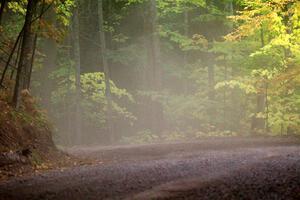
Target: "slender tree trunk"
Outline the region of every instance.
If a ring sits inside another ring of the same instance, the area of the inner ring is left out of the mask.
[[[223,116],[223,124],[224,122],[223,127],[225,131],[227,128],[227,88],[224,88],[223,95],[223,106],[224,108],[223,113],[224,111]],[[225,61],[224,71],[224,81],[227,81],[228,79],[228,62]],[[225,58],[223,59],[225,60]]]
[[[213,102],[215,99],[215,93],[214,89],[215,81],[215,69],[213,63],[210,63],[209,62],[210,66],[208,66],[208,78],[209,94],[209,100]],[[211,58],[208,60],[212,60]]]
[[[157,0],[150,0],[150,24],[149,22],[150,28],[150,46],[148,50],[150,51],[148,55],[149,56],[149,60],[150,78],[150,88],[156,92],[160,92],[162,88],[162,70],[160,64],[160,42],[158,26]],[[156,133],[154,134],[159,134],[162,132],[163,126],[163,109],[161,103],[160,103],[156,101],[152,101],[151,103],[152,105],[150,109],[151,120],[151,124],[152,130]]]
[[[257,116],[260,113],[264,113],[265,111],[265,102],[266,104],[265,96],[266,98],[265,89],[265,83],[263,82],[264,83],[259,83],[258,88],[259,86],[259,90],[256,99],[256,114],[253,118],[251,127],[253,132],[255,133],[260,130],[264,130],[265,128],[265,119]],[[261,47],[263,47],[265,46],[264,33],[263,28],[261,28]]]
[[[28,57],[26,63],[23,67],[24,67],[24,78],[22,86],[23,91],[24,90],[29,90],[30,84],[31,75],[32,71],[33,58],[35,53],[36,37],[36,29],[35,31],[31,30],[34,28],[32,26],[31,29],[28,35],[28,40],[30,44],[30,50],[28,47]],[[36,8],[38,1],[36,0],[37,1],[34,6],[33,12],[35,13],[36,12]],[[25,37],[24,35],[23,39],[23,41]],[[25,36],[25,33],[24,34]]]
[[[215,126],[215,104],[214,106],[215,98],[215,88],[214,90],[215,82],[215,71],[214,60],[214,56],[212,53],[208,52],[206,53],[207,57],[206,64],[207,68],[208,82],[208,97],[209,103],[207,111],[208,111],[208,117],[210,125]],[[211,6],[213,1],[209,0],[204,1],[206,2],[207,6]],[[213,39],[214,38],[209,38],[209,42],[212,43]]]
[[[66,124],[67,125],[62,127],[66,127],[66,132],[67,136],[66,137],[67,143],[68,145],[72,145],[74,142],[74,135],[72,126],[72,122],[74,109],[73,110],[71,105],[70,107],[70,103],[68,104],[66,104],[63,106],[65,111]],[[67,102],[71,102],[73,101],[71,91],[72,83],[71,78],[73,74],[72,73],[72,67],[71,62],[67,70],[67,75],[68,79],[66,85],[67,83],[67,93],[65,98]],[[67,43],[69,48],[68,51],[68,57],[70,61],[75,59],[74,53],[73,42],[74,35],[72,26],[69,26],[69,32],[71,33],[67,39]]]
[[[286,34],[291,35],[293,32],[293,27],[291,17],[292,19],[292,12],[289,12],[290,9],[293,4],[292,0],[291,2],[287,2],[287,3],[284,7],[283,11],[285,11],[282,13],[287,13],[283,18],[283,22],[285,26],[286,32]],[[291,53],[291,49],[288,45],[288,47],[284,49],[286,50],[284,51],[285,55],[285,59],[291,57],[292,51]],[[292,125],[288,125],[286,129],[287,132],[286,133],[288,136],[293,134],[293,128],[290,126]],[[291,43],[291,37],[289,37],[289,43]]]
[[[189,12],[190,11],[186,10],[184,12],[184,33],[185,37],[187,37],[188,39],[189,35]],[[184,52],[184,64],[186,65],[188,63],[187,58],[187,52]]]
[[[33,38],[33,47],[31,59],[31,63],[30,68],[28,72],[28,78],[26,84],[25,82],[26,86],[25,87],[29,89],[30,87],[31,80],[33,67],[34,64],[35,54],[37,46],[38,38],[38,32],[40,31],[41,27],[41,21],[43,18],[43,16],[45,12],[45,0],[42,0],[42,5],[41,12],[38,19],[38,26],[37,30],[34,35]]]
[[[107,133],[109,136],[111,144],[115,141],[115,134],[113,130],[112,117],[112,99],[110,81],[110,70],[108,64],[107,56],[106,41],[104,29],[103,7],[103,0],[98,0],[98,8],[99,34],[101,49],[101,58],[105,76],[105,93],[107,101],[107,115],[106,119],[107,125]]]
[[[10,65],[10,63],[12,59],[16,49],[20,43],[22,43],[23,34],[24,28],[23,28],[21,32],[19,34],[15,42],[12,50],[11,53],[10,53],[4,69],[2,73],[0,82],[0,86],[3,86],[4,78],[5,80],[6,73]]]
[[[147,15],[145,15],[145,32],[148,37],[147,37],[145,42],[146,42],[145,46],[147,50],[147,89],[154,90],[160,90],[162,85],[161,76],[162,76],[161,71],[162,73],[160,66],[160,41],[158,33],[158,21],[156,4],[156,0],[151,0],[146,3],[147,9]]]
[[[18,48],[17,50],[17,54],[15,59],[14,66],[15,67],[18,66],[19,60],[21,49],[21,42],[20,41],[17,48]],[[10,79],[11,80],[13,80],[15,72],[15,68],[14,68],[11,70]],[[20,40],[22,40],[21,38]]]
[[[75,99],[76,106],[75,121],[75,143],[79,145],[82,141],[82,123],[81,114],[82,116],[81,107],[81,63],[80,56],[79,29],[79,21],[78,8],[78,4],[74,11],[73,22],[73,27],[72,34],[73,34],[72,38],[73,42],[74,60],[76,72],[75,79],[76,94]]]
[[[240,127],[240,118],[243,114],[244,107],[239,98],[239,93],[235,88],[233,89],[229,89],[229,91],[226,90],[225,93],[227,93],[226,98],[227,102],[225,107],[226,109],[226,117],[225,115],[226,121],[226,128],[230,130],[231,131],[239,131]],[[228,80],[230,75],[232,79],[235,78],[236,74],[238,73],[238,69],[234,67],[234,65],[230,66],[230,60],[231,62],[234,56],[232,49],[230,49],[228,55],[226,66],[227,69],[225,71],[227,79]],[[227,7],[228,14],[229,16],[233,16],[235,14],[235,10],[233,2],[233,0],[232,0],[228,2]],[[234,30],[234,23],[230,23],[229,26],[229,32],[235,31]]]
[[[268,88],[269,86],[268,79],[266,79],[265,88],[265,110],[266,114],[265,125],[265,129],[266,133],[268,133],[270,129],[268,128],[270,128],[269,125],[269,108],[268,93],[269,93]]]
[[[261,36],[261,47],[263,48],[265,45],[265,39],[264,38],[265,36],[264,31],[262,26],[260,30]]]
[[[215,126],[215,108],[214,104],[215,100],[215,88],[214,90],[215,82],[215,67],[213,61],[213,54],[212,56],[210,52],[208,55],[207,61],[208,75],[208,96],[209,104],[210,104],[208,108],[209,109],[208,113],[209,115],[209,121],[211,125]]]
[[[185,37],[189,38],[189,10],[186,9],[184,12],[184,33]],[[183,66],[186,68],[188,64],[188,51],[184,51],[183,58]],[[183,90],[186,95],[188,92],[188,81],[186,80],[184,80],[183,85],[184,83],[183,88],[184,86]]]
[[[41,51],[42,51],[44,55],[48,55],[44,58],[43,63],[43,68],[41,72],[41,76],[43,79],[43,81],[41,81],[41,88],[47,88],[41,91],[42,103],[45,108],[49,110],[50,109],[51,99],[51,94],[54,89],[54,81],[49,78],[49,74],[55,70],[56,69],[57,61],[57,45],[53,38],[48,37],[46,38],[42,38],[41,44]],[[54,9],[52,7],[52,9],[48,11],[46,16],[45,17],[47,20],[55,26],[56,22],[56,18]],[[71,60],[74,57],[70,57]]]
[[[33,43],[33,47],[31,59],[31,63],[28,71],[28,77],[27,82],[26,82],[24,87],[28,89],[30,88],[31,79],[32,75],[32,73],[34,62],[35,54],[37,45],[37,41],[38,37],[37,32],[34,36]]]
[[[7,0],[0,0],[1,5],[0,10],[0,27],[2,23],[2,18],[4,11],[4,10],[6,6]]]
[[[114,13],[113,7],[112,0],[107,0],[107,19],[106,19],[109,26],[113,26],[113,20],[112,22],[113,15],[113,11]],[[109,31],[106,35],[105,40],[106,38],[106,49],[109,50],[113,50],[114,48],[112,40],[113,40],[113,35],[112,31]],[[111,66],[111,62],[112,61],[108,60],[108,65]]]
[[[152,49],[151,47],[152,53],[153,70],[154,90],[158,91],[162,89],[162,70],[160,66],[160,42],[158,26],[158,21],[157,4],[156,0],[150,0],[151,4],[152,24],[151,23],[152,30]]]
[[[24,89],[28,89],[25,84],[28,82],[30,70],[31,62],[31,56],[33,52],[34,39],[34,35],[32,29],[32,21],[35,11],[36,6],[38,1],[36,0],[28,0],[26,16],[25,17],[24,30],[22,44],[20,55],[20,59],[18,67],[15,86],[14,91],[13,99],[12,103],[15,108],[18,109],[20,105],[21,95],[21,90]]]
[[[143,63],[143,66],[140,71],[140,76],[137,81],[138,85],[138,90],[142,91],[146,91],[150,89],[150,85],[149,74],[150,74],[149,67],[150,67],[149,62],[149,53],[150,41],[149,32],[150,34],[149,25],[149,20],[150,16],[148,4],[146,3],[140,5],[140,9],[139,11],[141,16],[143,20],[143,34],[144,36],[142,41],[143,43],[143,52],[145,55],[147,60]],[[149,125],[150,117],[149,113],[150,101],[148,97],[144,96],[141,95],[139,100],[138,101],[143,103],[137,105],[139,105],[138,113],[140,115],[138,117],[139,121],[138,128],[141,129],[148,129],[152,128]]]
[[[162,88],[162,71],[160,67],[160,42],[158,32],[158,20],[157,11],[156,0],[150,0],[143,3],[144,9],[143,13],[144,23],[144,42],[146,58],[145,66],[142,73],[143,89],[147,91],[154,91],[159,92]],[[162,105],[159,103],[154,101],[149,97],[143,96],[143,104],[140,111],[142,118],[141,128],[151,130],[153,133],[158,134],[162,131],[163,119],[163,112]]]
[[[225,97],[224,104],[224,120],[225,124],[224,126],[225,128],[229,128],[232,132],[234,130],[235,126],[238,123],[235,123],[236,119],[234,116],[234,115],[236,111],[233,106],[229,109],[228,108],[227,98],[226,94],[227,92],[226,88],[224,92]],[[231,89],[230,97],[231,105],[236,105],[237,100],[236,99],[237,92],[233,89],[232,91]],[[232,16],[234,15],[233,0],[231,0],[229,3],[229,15]],[[226,62],[225,67],[225,79],[227,82],[228,78],[228,74],[229,62]],[[235,73],[236,69],[232,66],[231,67],[231,77],[233,78],[236,72]],[[230,61],[233,59],[233,53],[231,48],[228,56]],[[233,23],[231,23],[230,26],[230,32],[234,30]],[[228,120],[226,123],[226,119],[228,118],[230,119],[230,123],[228,126]]]

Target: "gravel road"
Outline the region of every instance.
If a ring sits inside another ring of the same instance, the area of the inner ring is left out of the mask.
[[[269,200],[278,199],[286,200],[293,199],[300,199],[300,144],[298,140],[291,139],[208,139],[200,141],[166,144],[110,147],[80,147],[68,149],[68,152],[80,157],[97,160],[98,164],[74,167],[69,169],[52,171],[38,175],[28,177],[16,178],[0,183],[0,200],[18,199],[22,200],[31,199],[84,199],[185,199],[256,199]]]

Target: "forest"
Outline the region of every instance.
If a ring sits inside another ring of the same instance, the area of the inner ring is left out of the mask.
[[[296,0],[94,0],[1,0],[0,15],[0,82],[1,112],[7,107],[8,111],[0,114],[0,123],[5,123],[7,112],[12,115],[21,117],[23,121],[33,123],[50,123],[54,139],[57,144],[70,146],[78,144],[122,144],[143,143],[218,136],[258,136],[262,135],[281,136],[299,134],[300,125],[300,3]],[[33,114],[28,114],[28,109],[34,110]]]
[[[76,200],[91,199],[170,200],[175,199],[200,200],[296,200],[300,198],[300,0],[0,0],[0,200]]]

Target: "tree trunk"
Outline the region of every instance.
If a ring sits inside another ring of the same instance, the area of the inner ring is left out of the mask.
[[[28,77],[25,83],[25,86],[24,87],[28,89],[30,88],[31,79],[32,75],[32,73],[34,62],[35,54],[37,45],[38,35],[36,32],[33,39],[33,46],[31,58],[31,62],[30,66],[28,70]]]
[[[291,7],[293,4],[293,2],[289,2],[284,6],[283,10],[284,12],[282,13],[287,13],[283,18],[283,22],[285,26],[286,31],[286,34],[291,35],[293,31],[293,27],[291,17],[292,19],[293,12],[290,12]],[[285,59],[286,59],[292,56],[290,55],[292,54],[290,46],[288,46],[284,49]],[[293,130],[291,126],[289,124],[287,127],[287,135],[289,136],[293,134]],[[293,43],[291,41],[291,37],[289,37],[289,43]]]
[[[215,88],[214,90],[215,82],[215,67],[213,61],[213,55],[210,54],[212,53],[208,53],[207,65],[208,71],[208,92],[209,108],[208,106],[209,112],[208,110],[209,118],[209,123],[214,126],[216,125],[215,122],[215,108],[214,104],[215,100]]]
[[[36,6],[38,1],[36,0],[28,0],[26,16],[25,17],[24,30],[22,44],[20,55],[20,59],[18,67],[15,86],[14,91],[13,99],[12,103],[15,108],[18,109],[20,105],[21,95],[21,90],[24,89],[28,89],[28,85],[27,85],[30,75],[30,69],[32,58],[34,42],[34,34],[32,30],[32,21],[35,11]]]
[[[270,130],[269,123],[269,104],[268,97],[269,93],[268,88],[269,90],[268,86],[269,87],[268,79],[266,79],[265,86],[265,112],[266,116],[265,121],[265,131],[267,134]]]
[[[160,64],[160,41],[158,27],[158,23],[157,4],[156,0],[150,0],[150,6],[149,26],[150,34],[149,32],[150,39],[149,37],[148,58],[148,66],[150,79],[150,89],[157,92],[160,92],[162,88],[162,70]],[[161,134],[163,127],[163,109],[161,103],[151,100],[150,107],[150,122],[152,131],[156,134]]]
[[[6,74],[6,73],[8,69],[11,65],[10,63],[12,59],[16,49],[18,46],[21,47],[21,44],[19,43],[22,43],[23,33],[24,29],[22,29],[17,38],[15,42],[11,52],[10,53],[7,62],[6,60],[6,64],[2,73],[0,83],[0,87],[5,86],[3,85]],[[18,61],[18,57],[17,60],[14,62],[17,63]],[[15,64],[14,68],[16,66]]]
[[[236,89],[231,89],[230,93],[229,91],[231,107],[228,107],[228,102],[225,106],[225,113],[226,113],[224,117],[227,121],[225,126],[231,130],[232,131],[238,131],[240,127],[240,122],[239,118],[236,117],[239,116],[235,113],[239,113],[239,109],[241,110],[245,109],[240,106],[236,106],[239,104],[242,105],[239,100],[238,95],[238,93]],[[231,0],[228,5],[229,9],[229,15],[233,17],[234,13],[233,0]],[[231,75],[230,73],[232,80],[237,72],[237,71],[235,67],[231,66]],[[226,82],[228,79],[229,73],[229,66],[227,61],[226,66],[225,72]],[[228,56],[229,58],[227,59],[232,60],[233,58],[233,53],[232,49],[231,49]],[[234,31],[234,23],[232,22],[229,27],[230,28],[230,32]],[[226,94],[226,89],[225,92]]]
[[[74,133],[73,131],[74,129],[72,125],[73,124],[73,120],[72,120],[74,115],[73,114],[74,110],[70,104],[71,103],[64,103],[63,107],[65,115],[64,116],[66,120],[66,125],[65,123],[63,127],[66,127],[66,129],[64,129],[67,135],[66,138],[66,142],[68,145],[72,145],[74,142]],[[70,78],[73,74],[72,69],[73,66],[71,64],[68,68],[67,73],[68,80],[67,81],[67,93],[65,98],[63,99],[67,102],[72,102],[73,100],[72,91],[71,93],[72,82]],[[69,26],[69,32],[71,33],[67,39],[66,43],[69,48],[68,51],[68,59],[71,60],[69,61],[74,60],[75,56],[74,55],[74,50],[73,46],[74,42],[73,43],[74,38],[73,27],[71,26]]]
[[[4,10],[6,6],[7,1],[5,0],[0,0],[1,5],[0,10],[0,27],[2,23],[2,18],[4,11]]]
[[[75,79],[76,92],[75,101],[76,105],[75,122],[76,123],[75,128],[75,140],[76,144],[80,144],[82,141],[82,124],[81,113],[82,115],[81,108],[81,81],[80,77],[81,73],[80,49],[79,38],[79,25],[78,8],[78,4],[74,11],[73,22],[72,38],[73,42],[74,60],[76,72]]]
[[[153,82],[154,90],[158,91],[162,89],[162,71],[160,65],[160,42],[158,26],[158,18],[157,9],[156,0],[151,0],[151,15],[152,19],[151,21],[152,35],[151,33],[152,39],[152,49],[151,47],[152,53],[151,52],[152,58],[151,57],[152,62],[153,74],[153,78],[154,84]]]
[[[45,6],[45,0],[43,0],[42,3],[42,7],[41,12],[38,19],[39,23],[38,27],[34,34],[33,35],[33,45],[31,59],[31,63],[28,70],[28,77],[25,83],[25,84],[24,88],[29,89],[30,87],[32,73],[34,62],[35,54],[37,45],[38,37],[38,32],[40,31],[41,27],[41,22],[43,15],[45,11],[44,12]]]
[[[21,42],[19,42],[17,46],[17,53],[14,64],[14,67],[18,66],[19,60],[21,49]],[[11,80],[15,79],[14,78],[15,70],[15,68],[11,70],[10,79]],[[20,40],[22,41],[22,37]]]
[[[46,55],[43,61],[43,68],[41,72],[41,76],[43,79],[43,81],[41,81],[41,88],[47,88],[41,91],[42,103],[45,108],[49,110],[51,102],[50,103],[51,98],[51,94],[54,89],[54,81],[49,78],[49,74],[55,70],[57,65],[57,45],[53,38],[47,37],[49,38],[43,38],[41,42],[42,43],[41,50],[42,51],[44,55]],[[53,7],[52,9],[48,11],[47,15],[45,17],[50,23],[55,24],[56,22],[56,18],[55,13]]]
[[[187,8],[184,12],[184,36],[187,38],[189,38],[189,11]],[[188,64],[188,51],[184,51],[183,54],[183,66],[186,68]],[[183,87],[184,94],[187,94],[188,92],[188,81],[185,79],[184,78]]]
[[[98,14],[99,30],[99,34],[101,49],[101,56],[102,64],[105,76],[105,93],[107,101],[107,114],[106,118],[107,126],[107,133],[110,139],[111,144],[115,141],[115,134],[113,130],[112,117],[112,99],[110,81],[110,70],[108,64],[107,56],[106,41],[104,29],[103,7],[103,0],[99,0],[98,3]]]
[[[252,132],[257,133],[257,131],[266,129],[265,128],[265,119],[257,116],[260,113],[264,113],[265,111],[265,101],[266,103],[265,96],[266,96],[265,91],[265,83],[262,83],[258,86],[259,90],[256,99],[256,115],[253,117],[251,126]],[[264,33],[263,28],[261,28],[261,47],[263,47],[265,46]]]
[[[227,128],[227,88],[224,88],[223,95],[223,106],[224,108],[223,113],[224,111],[223,116],[223,129],[226,130],[227,130],[228,126]],[[228,79],[228,62],[225,61],[224,70],[224,81],[226,82]]]

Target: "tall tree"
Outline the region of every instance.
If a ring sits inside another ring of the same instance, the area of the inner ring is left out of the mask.
[[[227,89],[224,89],[224,127],[225,129],[229,128],[231,131],[235,131],[234,129],[240,124],[238,123],[232,123],[233,121],[237,121],[236,120],[234,117],[234,111],[235,113],[237,109],[234,110],[235,107],[231,107],[230,109],[231,111],[228,110],[228,105],[226,93],[227,93]],[[225,81],[227,81],[229,76],[228,69],[230,67],[229,64],[231,60],[232,62],[233,56],[233,51],[231,47],[228,54],[228,59],[225,64],[225,73],[224,77]],[[231,99],[231,105],[238,105],[236,104],[237,100],[237,97],[236,99],[237,94],[235,90],[232,90],[231,92],[231,96],[230,101]],[[228,4],[229,16],[233,16],[234,14],[233,0],[231,0]],[[231,77],[234,77],[236,70],[234,66],[232,64],[231,69]],[[231,33],[234,29],[234,24],[231,22],[229,25],[229,30]],[[228,123],[227,118],[231,119],[230,120],[230,124],[228,127]]]
[[[79,37],[80,39],[79,30],[79,21],[78,8],[79,6],[77,5],[74,11],[73,22],[72,38],[73,42],[74,61],[75,65],[76,73],[75,77],[76,93],[75,101],[76,105],[75,122],[76,123],[75,130],[75,138],[77,144],[81,143],[82,137],[82,129],[81,108],[81,69],[80,52],[80,48]]]
[[[262,130],[264,130],[265,126],[265,119],[260,115],[265,112],[266,101],[265,86],[265,82],[264,80],[257,82],[258,93],[256,97],[256,112],[254,117],[253,118],[251,126],[253,133],[257,133],[257,131]],[[261,47],[263,48],[265,45],[265,41],[264,36],[265,38],[263,27],[261,27],[260,32]]]
[[[215,98],[215,88],[214,90],[215,84],[215,68],[213,56],[211,53],[208,53],[206,62],[207,62],[208,80],[208,95],[209,105],[210,103],[208,110],[209,117],[209,121],[211,125],[214,125],[215,119],[215,104],[214,106]]]
[[[152,83],[154,90],[160,90],[162,87],[162,70],[160,64],[160,42],[158,26],[158,20],[157,1],[155,0],[150,0],[150,4],[151,22],[151,29],[152,31],[150,35],[151,37],[151,50],[150,48],[151,54],[150,59],[150,63],[152,66],[152,72],[151,76],[154,76],[151,78],[153,82]]]
[[[106,115],[107,129],[107,133],[109,136],[111,144],[115,139],[115,134],[113,129],[112,118],[112,97],[111,93],[110,76],[110,70],[108,64],[107,54],[106,41],[104,26],[103,7],[103,0],[98,0],[98,15],[99,29],[100,47],[101,53],[100,51],[101,56],[100,56],[104,72],[105,76],[105,93],[107,101],[107,110]]]
[[[0,25],[1,25],[3,13],[4,13],[4,10],[6,6],[7,1],[5,0],[1,0],[0,3],[1,3],[0,10]]]
[[[158,26],[158,19],[157,0],[149,0],[149,17],[148,21],[149,31],[148,33],[149,35],[147,51],[148,49],[148,63],[149,89],[157,92],[161,91],[162,87],[162,70],[160,64],[161,59],[160,58],[161,49],[160,48],[160,42]],[[157,134],[161,133],[163,126],[163,110],[162,105],[158,102],[152,100],[150,111],[149,109],[150,115],[150,122],[152,130]]]
[[[41,88],[48,88],[42,91],[41,92],[42,102],[45,107],[49,109],[50,104],[51,94],[54,88],[54,84],[53,80],[49,78],[49,74],[55,70],[57,65],[57,62],[58,46],[54,38],[51,37],[51,35],[47,35],[47,36],[41,39],[41,52],[45,55],[46,55],[43,60],[43,68],[41,72],[41,77],[43,77],[43,82],[42,80],[41,83]],[[45,18],[50,24],[51,25],[56,28],[56,16],[57,18],[53,5],[46,14]]]
[[[209,122],[211,125],[215,125],[215,116],[216,112],[215,103],[215,95],[216,97],[214,86],[215,88],[215,68],[214,57],[213,53],[209,52],[207,52],[206,55],[206,62],[208,81],[208,95],[209,105],[208,110]],[[212,46],[214,38],[213,37],[215,36],[210,36],[210,38],[208,38],[209,44],[210,42],[209,48],[210,48],[214,47]],[[213,5],[213,2],[206,0],[206,5],[209,7]]]
[[[184,36],[187,38],[189,38],[190,31],[189,30],[190,26],[189,28],[189,9],[187,8],[185,8],[184,13]],[[188,51],[184,51],[183,54],[183,64],[185,68],[188,64]],[[187,93],[188,91],[188,82],[185,80],[183,84],[184,84],[184,92]]]
[[[14,107],[18,109],[20,105],[21,95],[21,90],[24,89],[29,89],[29,84],[31,70],[32,60],[32,56],[34,48],[34,31],[32,25],[33,18],[35,13],[38,2],[38,0],[28,0],[27,7],[27,9],[25,19],[23,30],[22,44],[21,48],[20,57],[19,63],[17,71],[16,80],[14,91],[13,99],[12,103]]]

